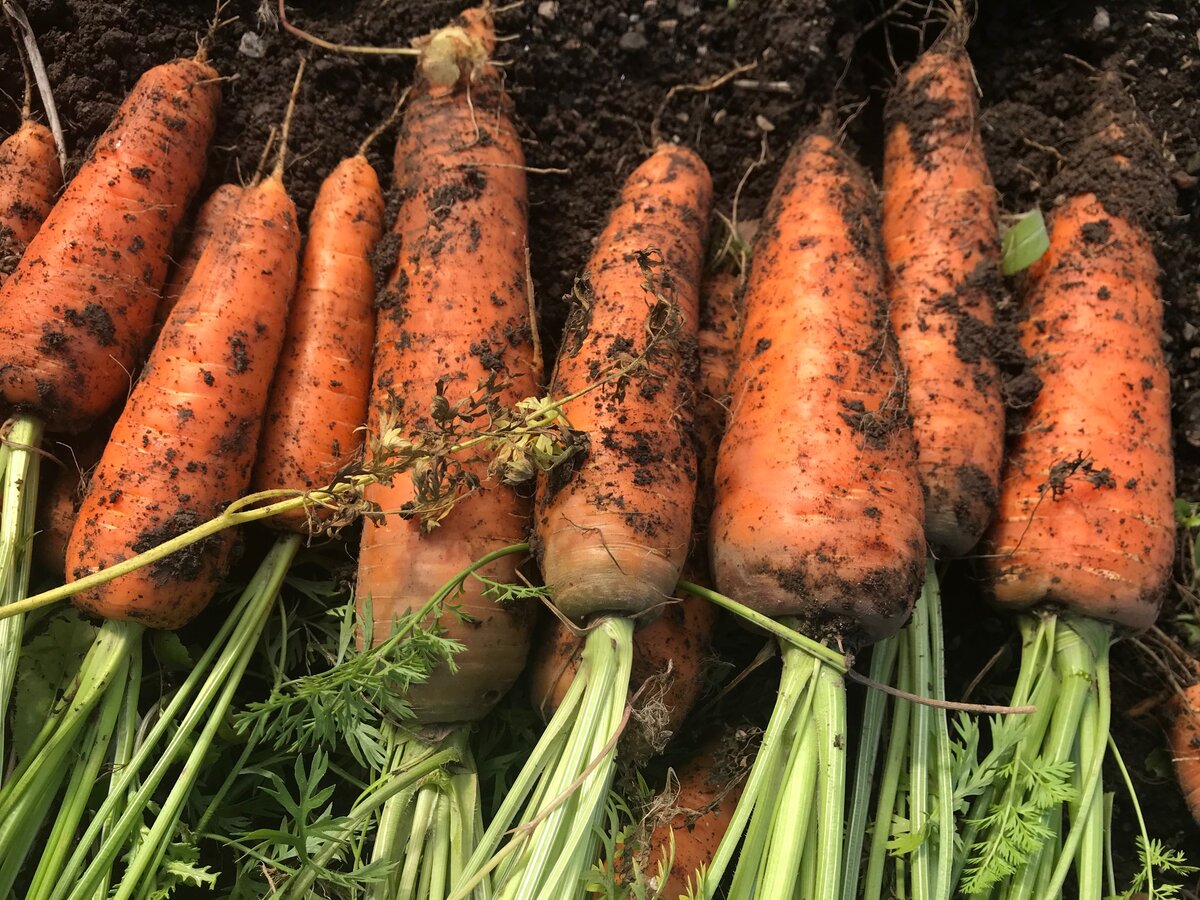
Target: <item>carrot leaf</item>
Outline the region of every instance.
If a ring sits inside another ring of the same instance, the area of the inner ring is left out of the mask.
[[[1041,211],[1036,208],[1023,216],[1004,232],[1002,240],[1002,273],[1007,276],[1017,274],[1037,262],[1049,249],[1049,238]]]

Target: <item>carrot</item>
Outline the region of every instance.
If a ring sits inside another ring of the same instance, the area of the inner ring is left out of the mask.
[[[1189,686],[1177,700],[1168,736],[1175,772],[1186,804],[1193,817],[1200,823],[1200,744],[1200,683]]]
[[[199,60],[178,60],[149,69],[138,81],[95,148],[29,244],[26,253],[0,291],[0,393],[10,406],[42,416],[51,429],[78,432],[128,391],[129,377],[152,323],[174,232],[202,178],[207,147],[215,128],[220,93],[217,72]]]
[[[344,465],[354,460],[363,442],[359,431],[365,423],[371,374],[374,284],[370,256],[383,231],[384,200],[377,175],[362,154],[344,159],[323,182],[309,219],[309,234],[302,261],[299,283],[289,316],[282,360],[275,376],[252,483],[255,491],[283,488],[312,489],[328,485]],[[266,520],[268,525],[307,532],[307,514],[297,511]]]
[[[886,313],[883,261],[873,208],[875,197],[865,174],[820,130],[799,142],[785,163],[755,243],[744,299],[745,315],[732,382],[729,421],[717,463],[716,498],[709,539],[717,585],[723,594],[814,637],[857,645],[885,637],[903,624],[919,589],[924,552],[922,499],[901,374]],[[841,896],[843,822],[845,695],[838,658],[814,641],[801,650],[793,639],[782,648],[784,665],[777,701],[738,808],[703,882],[703,897],[713,897],[742,838],[746,839],[730,888],[730,896],[785,897],[801,890],[808,896]]]
[[[1168,374],[1161,345],[1162,309],[1153,250],[1138,217],[1139,205],[1156,176],[1165,184],[1155,139],[1139,122],[1115,75],[1097,79],[1098,102],[1081,124],[1088,131],[1072,151],[1059,186],[1066,198],[1051,215],[1048,252],[1031,270],[1023,300],[1020,342],[1042,387],[1010,449],[1002,478],[997,518],[986,539],[983,565],[998,604],[1011,611],[1036,609],[1018,620],[1023,635],[1021,665],[1011,703],[1037,707],[1006,741],[1024,762],[974,804],[967,819],[989,823],[964,834],[963,890],[1001,889],[1007,897],[1055,896],[1073,868],[1079,896],[1100,896],[1104,883],[1103,765],[1111,717],[1109,647],[1114,626],[1139,630],[1151,626],[1169,584],[1174,550],[1174,495]],[[995,865],[996,850],[1012,843],[1001,824],[1030,801],[1056,789],[1070,791],[1070,801],[1039,806],[1045,839]],[[1044,773],[1039,780],[1021,776],[1024,770]]]
[[[235,184],[222,184],[212,192],[197,211],[183,254],[175,261],[162,292],[162,299],[157,308],[157,319],[160,325],[164,322],[188,283],[205,248],[222,223],[235,206],[244,188]]]
[[[409,92],[393,164],[402,199],[394,229],[395,265],[377,303],[375,358],[370,388],[369,433],[401,435],[416,446],[431,439],[449,422],[467,423],[451,413],[478,398],[489,410],[508,409],[537,392],[542,372],[535,356],[526,277],[527,195],[523,153],[500,70],[489,61],[496,39],[490,6],[465,11],[454,23],[422,39],[416,80]],[[415,801],[400,795],[386,805],[375,841],[374,858],[396,864],[393,886],[417,877],[447,884],[447,859],[423,852],[425,831],[434,820],[452,821],[451,855],[464,859],[473,850],[479,823],[477,779],[467,748],[468,725],[487,714],[525,668],[533,612],[523,603],[499,604],[478,578],[470,578],[436,620],[418,623],[461,645],[462,651],[397,691],[419,725],[444,725],[431,740],[383,723],[390,747],[383,765],[390,786],[416,757],[452,753],[460,761],[454,776],[422,788]],[[484,555],[524,541],[530,509],[529,496],[488,477],[489,461],[466,449],[450,464],[456,481],[436,499],[454,498],[435,510],[426,505],[438,475],[425,468],[367,488],[365,497],[380,513],[363,527],[356,594],[365,643],[384,644],[403,621],[411,621],[453,576]],[[503,556],[479,574],[495,582],[516,582],[517,557]],[[375,443],[368,454],[367,467],[386,465]],[[307,896],[299,879],[287,896]],[[413,801],[428,814],[411,816]]]
[[[887,102],[883,189],[882,239],[889,268],[890,317],[904,370],[925,505],[924,531],[934,557],[961,556],[974,547],[994,513],[1005,429],[998,369],[990,355],[995,302],[1001,289],[997,201],[984,154],[971,64],[964,48],[968,30],[960,15],[900,77]],[[863,842],[869,845],[861,889],[863,897],[892,893],[916,898],[948,896],[955,846],[953,779],[949,722],[945,710],[881,695],[868,696],[858,747],[845,858],[849,872],[858,869]],[[945,701],[944,642],[937,574],[928,566],[926,584],[905,627],[872,648],[871,677],[912,695]],[[929,820],[933,823],[913,851],[901,857],[890,849],[905,839],[906,822]],[[880,778],[872,827],[867,819],[875,774]]]
[[[677,731],[699,698],[705,680],[704,659],[717,620],[716,609],[704,598],[682,593],[677,602],[666,605],[656,619],[634,632],[631,684],[640,685],[669,672],[666,692],[653,700],[666,706],[666,721],[657,723],[668,737]],[[692,529],[703,535],[712,506],[712,490],[718,450],[725,423],[727,388],[737,338],[739,313],[735,296],[739,286],[738,276],[721,272],[706,280],[701,296],[698,338],[699,374],[696,404],[697,490]],[[584,641],[553,616],[544,616],[531,671],[531,693],[534,706],[547,720],[556,712],[580,667]],[[703,583],[710,580],[704,544],[697,541],[685,570],[689,579]]]
[[[654,873],[669,860],[671,864],[659,886],[659,895],[665,899],[686,896],[690,888],[699,882],[698,870],[708,865],[733,819],[733,814],[742,792],[744,781],[737,769],[736,761],[722,757],[729,750],[725,736],[719,734],[704,745],[686,761],[677,774],[678,791],[672,804],[676,814],[656,824],[649,838],[649,856],[645,870]]]
[[[158,544],[216,515],[222,505],[240,496],[248,485],[271,378],[279,356],[288,304],[295,285],[299,244],[295,208],[277,174],[246,190],[220,231],[214,236],[158,339],[93,476],[68,547],[69,580],[77,579]],[[210,544],[74,596],[74,603],[89,613],[161,628],[177,628],[190,621],[210,599],[224,573],[234,534],[227,531]]]
[[[503,854],[518,851],[493,877],[496,896],[568,896],[595,858],[595,829],[613,773],[614,753],[630,685],[633,621],[627,615],[649,613],[671,596],[688,550],[695,488],[695,452],[689,435],[694,403],[695,343],[702,256],[712,185],[703,161],[684,148],[663,145],[631,174],[580,281],[552,382],[551,395],[560,399],[562,417],[589,436],[587,455],[539,480],[533,541],[552,601],[574,620],[597,619],[583,649],[582,664],[546,731],[560,739],[541,743],[517,778],[524,788],[506,797],[454,891],[460,892],[486,875],[485,864],[528,798],[521,827]]]
[[[540,376],[533,359],[525,269],[527,199],[521,147],[499,71],[489,64],[469,70],[467,62],[495,46],[490,12],[470,9],[462,18],[474,50],[464,51],[464,81],[447,86],[424,77],[412,88],[395,154],[396,173],[404,199],[397,217],[397,262],[379,304],[369,426],[377,434],[383,421],[414,439],[434,428],[429,409],[435,384],[442,383],[450,400],[464,399],[492,376],[495,380],[494,398],[507,407],[535,393]],[[487,463],[466,461],[464,470],[480,480],[481,488],[462,498],[432,532],[417,519],[397,515],[418,498],[411,478],[369,488],[365,497],[382,508],[384,519],[364,527],[356,595],[364,614],[369,600],[375,641],[387,639],[395,619],[420,606],[457,572],[489,551],[523,540],[529,504],[507,485],[485,484]],[[528,609],[500,608],[473,579],[454,604],[473,621],[465,624],[447,610],[440,622],[448,637],[464,643],[453,672],[445,666],[412,690],[411,701],[419,722],[467,722],[485,715],[524,669],[531,623]],[[500,582],[515,581],[515,563],[506,559],[489,568],[486,576]],[[427,45],[439,51],[446,39],[434,36]]]
[[[0,144],[0,263],[7,271],[9,259],[14,262],[20,257],[48,214],[62,185],[62,174],[52,134],[48,128],[26,117],[18,130]]]
[[[901,626],[919,589],[923,565],[922,504],[900,376],[886,319],[871,189],[863,173],[820,132],[801,142],[786,163],[753,256],[737,369],[731,382],[732,408],[718,463],[711,541],[715,574],[722,593],[743,600],[768,616],[799,616],[810,633],[832,629],[852,642],[880,639]]]
[[[34,541],[35,558],[42,567],[57,578],[65,578],[66,549],[88,481],[103,451],[111,430],[107,422],[101,422],[83,436],[58,442],[51,448],[64,467],[43,480],[40,496],[37,526],[39,532]]]
[[[634,633],[631,684],[640,686],[659,678],[663,685],[648,691],[641,703],[662,709],[662,713],[648,721],[650,750],[661,750],[663,740],[676,733],[700,696],[705,684],[704,661],[717,619],[716,607],[703,598],[686,595],[677,601],[666,605],[653,621]],[[553,616],[546,616],[538,633],[531,671],[531,696],[535,707],[548,721],[560,705],[581,666],[584,641]]]
[[[1070,198],[1053,214],[1049,252],[1038,265],[1026,303],[1029,315],[1022,327],[1022,342],[1043,385],[1006,464],[999,515],[990,537],[992,552],[986,563],[993,578],[997,602],[1014,610],[1049,601],[1079,613],[1141,630],[1153,623],[1167,586],[1174,547],[1173,468],[1169,435],[1168,376],[1161,347],[1162,303],[1157,287],[1157,267],[1149,241],[1139,227],[1112,213],[1093,194]]]
[[[1004,439],[1004,411],[997,368],[989,354],[988,340],[999,283],[1000,255],[997,202],[983,150],[971,66],[960,41],[946,40],[924,53],[903,75],[887,103],[888,128],[884,162],[882,235],[891,276],[889,298],[900,358],[907,373],[908,399],[918,451],[918,465],[925,496],[925,532],[932,546],[943,552],[959,556],[975,545],[994,513]]]

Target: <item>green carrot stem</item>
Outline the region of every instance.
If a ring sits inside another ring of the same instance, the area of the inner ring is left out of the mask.
[[[884,719],[889,696],[881,691],[868,691],[866,695],[857,754],[853,771],[854,779],[850,794],[850,806],[843,862],[846,874],[841,900],[854,900],[858,895],[859,878],[848,873],[858,873],[863,867],[863,846],[868,827],[870,805],[879,750],[882,740]],[[871,651],[870,678],[879,683],[892,683],[898,654],[900,636],[894,635],[874,645]],[[901,702],[897,697],[892,703]]]
[[[210,712],[214,701],[227,710],[287,570],[303,539],[293,536],[280,539],[265,558],[224,623],[125,766],[77,846],[51,899],[83,900],[94,886],[100,883],[128,841],[137,834],[147,802],[190,740],[202,718],[206,723],[201,735],[208,733],[208,744],[199,743],[205,753],[225,715]],[[175,787],[186,795],[199,773],[186,767]],[[125,807],[96,847],[99,834],[120,806]],[[147,772],[145,768],[169,730],[172,735]],[[195,694],[195,698],[176,726],[175,717]],[[79,872],[94,848],[95,853],[81,876]],[[123,802],[122,795],[131,792]]]
[[[938,708],[933,711],[934,754],[936,762],[935,819],[937,841],[934,897],[949,900],[953,889],[952,871],[954,862],[956,830],[953,773],[949,718],[946,709]],[[922,604],[927,617],[932,674],[931,695],[934,699],[946,700],[945,669],[945,648],[940,589],[935,568],[931,559],[927,565],[925,586],[918,602]]]
[[[420,763],[416,763],[397,773],[378,790],[368,791],[362,800],[354,806],[346,816],[338,834],[331,836],[320,853],[307,864],[302,866],[287,882],[281,895],[281,900],[299,900],[307,898],[320,870],[329,863],[339,850],[353,835],[387,800],[447,766],[459,761],[459,753],[452,748],[427,755]]]
[[[810,850],[817,854],[817,890],[814,896],[836,898],[842,889],[843,873],[842,865],[845,828],[846,744],[847,735],[846,692],[841,673],[820,664],[817,675],[814,711],[813,715],[818,735],[818,757],[820,772],[817,782],[817,842]]]
[[[884,881],[887,858],[887,846],[891,835],[893,818],[896,814],[902,776],[909,740],[909,734],[914,704],[901,698],[894,698],[887,756],[884,763],[863,884],[863,898],[876,898],[884,896]],[[898,661],[897,684],[907,684],[911,677],[910,647],[901,633],[895,638]],[[901,880],[898,876],[895,880],[898,885]]]
[[[81,745],[82,755],[75,761],[67,788],[26,895],[26,900],[44,900],[56,885],[68,853],[74,845],[75,834],[90,798],[101,767],[108,755],[109,747],[124,705],[124,692],[115,688],[119,683],[127,681],[130,661],[125,659],[120,665],[111,689],[105,694],[100,706],[97,719],[87,727]]]
[[[32,555],[28,550],[34,535],[40,463],[39,447],[43,434],[43,424],[39,418],[23,415],[13,420],[6,439],[0,445],[0,469],[3,473],[2,506],[0,515],[0,609],[21,601],[27,594]],[[17,615],[0,621],[0,779],[2,779],[7,755],[5,737],[9,703],[17,669],[23,630],[22,616]]]

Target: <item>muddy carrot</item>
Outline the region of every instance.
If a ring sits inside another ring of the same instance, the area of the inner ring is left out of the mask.
[[[101,456],[110,433],[110,422],[103,420],[82,436],[61,441],[49,441],[49,448],[62,463],[63,468],[52,471],[39,492],[38,533],[34,539],[35,558],[45,570],[60,580],[65,578],[66,549],[88,481]]]
[[[128,391],[129,377],[153,320],[159,290],[165,278],[173,234],[202,178],[207,147],[215,128],[220,93],[217,72],[198,60],[179,60],[152,68],[140,78],[93,151],[31,241],[23,258],[0,291],[0,392],[9,405],[42,416],[51,429],[70,432],[80,430]]]
[[[710,544],[715,577],[721,592],[814,638],[857,645],[891,635],[906,619],[920,585],[925,547],[922,500],[900,369],[888,320],[874,192],[864,172],[819,130],[797,144],[784,165],[752,254],[727,427],[718,458]],[[703,897],[713,897],[742,839],[731,895],[835,897],[842,888],[845,692],[840,670],[821,656],[788,643],[777,701],[738,808],[703,882]]]
[[[546,730],[561,740],[539,745],[518,777],[525,789],[512,792],[496,815],[455,891],[483,877],[487,862],[520,812],[523,822],[502,854],[516,852],[491,878],[497,897],[567,896],[596,857],[594,831],[613,775],[614,750],[630,688],[633,620],[628,615],[650,613],[670,597],[689,549],[695,483],[695,451],[690,437],[695,389],[695,343],[702,255],[711,195],[711,179],[701,159],[683,147],[663,146],[631,174],[580,282],[550,389],[572,426],[589,434],[587,454],[539,480],[533,540],[552,601],[576,622],[592,622],[579,669]],[[548,805],[565,792],[567,801],[551,810]]]
[[[369,432],[376,437],[386,432],[417,444],[438,433],[437,401],[450,410],[467,408],[474,398],[495,409],[512,409],[520,400],[537,394],[542,373],[535,357],[526,271],[527,193],[523,152],[500,71],[489,61],[496,39],[490,7],[468,10],[451,24],[422,39],[418,75],[407,99],[393,164],[402,199],[392,237],[396,263],[377,301],[375,358],[370,388]],[[469,725],[488,713],[524,669],[533,620],[527,603],[498,604],[480,580],[469,577],[449,608],[431,623],[463,649],[406,688],[403,697],[419,725],[437,725],[429,739],[384,723],[389,742],[388,770],[400,773],[414,757],[451,751],[460,757],[453,775],[422,788],[414,800],[399,796],[385,806],[375,838],[374,857],[396,866],[391,891],[405,893],[418,880],[447,886],[456,869],[446,856],[423,848],[435,822],[450,822],[449,857],[459,861],[472,854],[481,825],[476,774],[467,747]],[[457,480],[448,486],[430,483],[427,470],[400,475],[365,492],[382,513],[363,527],[356,594],[361,616],[370,621],[373,643],[386,642],[399,622],[416,614],[443,585],[478,558],[526,539],[530,496],[489,475],[489,459],[464,450],[452,467]],[[480,572],[494,582],[515,582],[518,557],[506,555]],[[387,462],[368,452],[367,467]],[[298,881],[291,896],[305,896]],[[454,502],[433,507],[450,494]],[[412,803],[425,813],[413,816]]]
[[[1102,765],[1110,736],[1109,644],[1114,626],[1141,630],[1151,625],[1169,585],[1174,548],[1174,488],[1168,371],[1161,345],[1163,315],[1156,261],[1139,213],[1157,178],[1164,182],[1157,145],[1114,75],[1097,78],[1098,102],[1080,124],[1086,131],[1071,151],[1057,188],[1066,198],[1051,215],[1048,253],[1031,269],[1023,300],[1020,342],[1042,387],[1010,449],[1003,473],[997,518],[986,539],[983,564],[997,603],[1008,610],[1036,610],[1018,619],[1023,634],[1021,664],[1012,704],[1032,704],[1039,710],[1014,750],[1040,772],[1071,765],[1065,781],[1074,798],[1042,812],[1046,838],[1006,867],[978,866],[1006,836],[992,827],[964,834],[964,890],[985,891],[999,885],[1010,898],[1055,895],[1073,868],[1080,896],[1100,896],[1104,883],[1104,815]],[[976,802],[968,821],[1007,815],[1006,806],[1045,790],[1013,776]]]
[[[1188,809],[1196,820],[1200,823],[1200,683],[1188,686],[1176,702],[1172,722],[1169,731],[1169,743],[1177,780]]]
[[[979,113],[970,63],[959,41],[940,43],[922,55],[902,76],[888,101],[883,190],[883,244],[890,270],[890,311],[900,357],[907,373],[908,399],[925,497],[926,536],[942,552],[960,556],[974,546],[994,513],[1004,438],[1004,411],[997,368],[991,359],[989,341],[997,292],[1000,288],[998,209],[979,130]]]
[[[175,262],[162,292],[162,298],[157,309],[157,321],[164,322],[189,281],[200,258],[209,241],[237,202],[243,190],[241,186],[234,184],[223,184],[214,190],[200,207],[195,216],[191,230],[182,253]]]
[[[52,134],[46,126],[26,118],[18,130],[0,144],[0,264],[7,272],[20,257],[48,214],[62,185],[62,174]]]
[[[280,351],[288,305],[295,285],[299,240],[294,207],[278,175],[247,189],[219,232],[214,236],[158,339],[91,480],[68,549],[69,580],[73,580],[159,544],[218,514],[222,505],[240,496],[247,489],[271,380]],[[212,596],[222,576],[234,535],[226,532],[207,546],[198,546],[73,598],[79,607],[93,614],[161,628],[178,628],[194,617]]]

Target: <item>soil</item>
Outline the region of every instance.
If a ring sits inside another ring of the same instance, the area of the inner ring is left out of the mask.
[[[566,301],[622,179],[644,155],[656,133],[696,148],[713,172],[719,208],[729,215],[738,186],[745,181],[736,212],[743,221],[758,218],[789,145],[832,108],[850,149],[879,177],[883,99],[897,69],[918,51],[918,33],[880,14],[893,3],[822,0],[527,0],[500,15],[501,49],[530,166],[571,172],[529,174],[532,268],[548,351],[557,346],[568,308]],[[981,0],[969,47],[980,87],[989,160],[1006,212],[1051,208],[1062,187],[1061,164],[1079,138],[1106,71],[1119,79],[1153,139],[1155,184],[1135,190],[1161,262],[1180,496],[1200,498],[1200,8],[1189,0]],[[139,73],[157,62],[193,53],[212,16],[212,3],[177,0],[26,0],[25,6],[42,48],[75,168]],[[204,188],[252,177],[270,129],[278,124],[303,45],[257,17],[255,0],[231,2],[209,52],[213,64],[229,78]],[[315,51],[299,98],[286,181],[304,217],[322,177],[388,115],[413,69],[409,58],[348,56]],[[1169,779],[1151,775],[1147,759],[1162,741],[1155,727],[1120,711],[1159,688],[1130,652],[1117,648],[1115,734],[1144,793],[1151,832],[1200,860],[1200,837]],[[445,22],[463,7],[463,0],[307,0],[290,5],[294,23],[329,40],[394,47]],[[973,665],[1013,638],[1005,620],[979,611],[969,570],[962,570],[947,585],[949,627],[958,631],[948,650]],[[20,70],[7,43],[0,47],[0,89],[20,98]],[[675,90],[680,85],[698,86],[749,63],[755,68],[712,90]],[[382,174],[390,170],[391,137],[385,135],[368,154]],[[0,129],[17,127],[15,104],[0,110]],[[1128,831],[1129,814],[1118,801],[1118,830]],[[964,687],[973,672],[956,672],[950,687]]]

